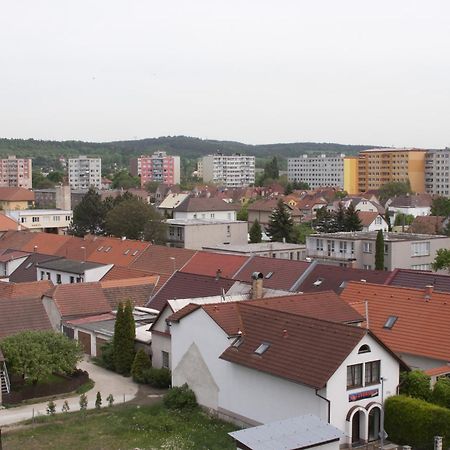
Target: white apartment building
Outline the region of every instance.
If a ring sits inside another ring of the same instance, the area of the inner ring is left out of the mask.
[[[295,158],[288,158],[288,180],[291,182],[295,181],[308,183],[311,189],[326,186],[344,187],[344,154],[328,156],[324,154],[317,156],[312,156],[306,154]]]
[[[201,166],[204,182],[213,182],[229,188],[248,186],[254,184],[255,180],[255,157],[240,154],[228,155],[224,155],[218,152],[217,154],[203,157]]]
[[[442,150],[432,150],[427,152],[425,156],[425,191],[430,194],[435,194],[443,196],[450,196],[450,147]]]
[[[29,158],[17,158],[13,155],[0,160],[0,187],[20,187],[28,189],[32,189],[32,160]]]
[[[73,215],[73,210],[45,209],[28,209],[26,210],[15,210],[7,211],[6,215],[17,222],[20,225],[26,227],[29,231],[36,232],[46,232],[58,234],[65,234],[72,221]]]
[[[68,168],[69,184],[72,189],[89,189],[91,186],[101,190],[101,158],[95,158],[84,156],[80,156],[77,158],[70,158]]]

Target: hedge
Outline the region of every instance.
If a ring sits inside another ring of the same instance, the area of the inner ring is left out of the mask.
[[[389,440],[401,445],[409,445],[416,449],[433,449],[434,445],[434,436],[443,436],[443,448],[447,448],[450,444],[450,410],[427,402],[422,400],[401,395],[388,398],[385,403],[385,429],[389,436]]]

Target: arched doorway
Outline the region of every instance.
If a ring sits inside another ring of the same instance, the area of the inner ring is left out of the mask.
[[[364,443],[364,437],[363,432],[364,434],[365,419],[365,415],[363,411],[359,410],[353,414],[351,423],[352,437],[352,445],[356,445]]]
[[[369,411],[368,422],[368,441],[374,441],[379,439],[379,435],[381,427],[381,411],[379,407],[374,407]]]

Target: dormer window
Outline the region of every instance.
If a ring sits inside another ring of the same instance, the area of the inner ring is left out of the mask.
[[[273,273],[274,272],[268,272],[265,277],[265,279],[270,279],[272,277]]]

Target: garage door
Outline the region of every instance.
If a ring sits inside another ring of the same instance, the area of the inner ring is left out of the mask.
[[[83,331],[78,331],[78,339],[81,343],[86,354],[91,355],[91,336],[89,333],[81,332]]]
[[[102,347],[104,345],[110,341],[97,337],[96,340],[96,355],[97,357],[101,357]]]

